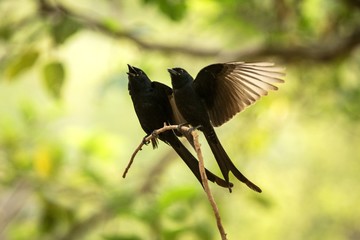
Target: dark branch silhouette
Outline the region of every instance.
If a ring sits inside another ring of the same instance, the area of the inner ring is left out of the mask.
[[[205,49],[201,47],[184,45],[169,45],[161,43],[148,42],[136,36],[130,31],[121,29],[116,30],[111,28],[101,21],[89,16],[75,12],[61,3],[51,4],[44,0],[39,0],[39,9],[43,15],[66,15],[73,18],[83,25],[85,28],[94,29],[114,38],[129,40],[143,49],[151,51],[158,51],[163,53],[180,54],[188,55],[194,57],[212,57],[228,61],[272,57],[276,57],[288,63],[306,61],[327,62],[332,61],[349,56],[360,44],[360,26],[354,26],[353,31],[344,36],[340,36],[328,41],[319,40],[319,42],[311,43],[303,43],[298,45],[286,46],[263,44],[249,48],[229,51],[223,51],[220,49]],[[355,2],[348,0],[348,3]]]

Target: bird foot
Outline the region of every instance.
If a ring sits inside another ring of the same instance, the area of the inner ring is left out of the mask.
[[[182,130],[181,128],[184,126],[188,125],[188,123],[180,123],[182,124],[178,124],[177,129],[176,127],[177,131],[179,131],[181,134]]]
[[[148,137],[148,136],[149,135],[145,136],[142,141],[142,142],[144,145],[148,145],[150,142],[151,141],[145,139]]]
[[[159,134],[155,131],[154,130],[151,134],[147,135],[143,138],[142,143],[147,146],[148,145],[151,143],[152,143],[153,149],[157,148],[158,144],[158,139],[157,141],[158,135]],[[145,139],[151,135],[153,137],[149,140],[147,140]]]
[[[153,138],[157,138],[159,135],[156,131],[156,130],[152,132],[151,135]]]
[[[199,126],[192,127],[187,130],[188,134],[190,134],[194,131],[197,130],[203,126],[201,125],[197,125]]]

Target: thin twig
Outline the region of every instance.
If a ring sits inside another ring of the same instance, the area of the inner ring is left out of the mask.
[[[127,166],[125,169],[125,170],[122,176],[124,178],[126,177],[127,173],[129,170],[133,162],[135,157],[140,150],[142,150],[142,146],[146,143],[145,141],[146,137],[139,145],[135,150],[133,153]]]
[[[195,149],[198,157],[199,163],[199,169],[203,185],[208,199],[213,210],[216,220],[217,224],[222,240],[226,240],[226,234],[224,228],[222,224],[221,219],[218,208],[214,199],[211,192],[206,174],[203,157],[202,154],[197,132],[196,130],[192,131],[192,137],[193,135]],[[142,146],[153,139],[154,139],[161,133],[166,131],[171,130],[179,129],[179,125],[168,125],[164,124],[164,127],[156,130],[151,134],[143,139],[142,141],[133,153],[129,162],[123,174],[123,178],[125,178],[127,173],[131,166],[137,153],[141,150]],[[181,131],[189,131],[190,128],[186,126],[181,126],[180,129]]]
[[[164,122],[164,127],[160,129],[154,130],[153,133],[148,136],[144,138],[137,148],[135,150],[132,155],[128,164],[122,176],[124,178],[125,178],[133,162],[135,157],[140,150],[142,150],[142,147],[153,139],[157,138],[160,133],[170,130],[174,130],[179,128],[178,125],[166,125]],[[181,126],[180,130],[185,131],[189,130],[189,128],[185,126]]]
[[[208,180],[206,175],[203,157],[201,150],[201,147],[199,142],[198,137],[197,131],[192,131],[192,135],[194,140],[195,149],[198,157],[199,163],[199,169],[202,181],[203,186],[209,201],[212,207],[216,220],[217,224],[221,237],[222,240],[227,240],[226,233],[222,224],[221,219],[218,208],[212,194],[208,184]]]

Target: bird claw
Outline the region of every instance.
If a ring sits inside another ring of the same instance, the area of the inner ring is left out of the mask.
[[[199,126],[192,127],[187,130],[188,134],[192,134],[193,131],[197,130],[203,126],[201,125],[197,125]]]
[[[178,124],[177,128],[176,128],[178,132],[180,132],[181,134],[182,130],[181,128],[184,126],[188,125],[188,123],[180,123],[182,124]]]
[[[150,141],[145,139],[148,137],[146,136],[145,136],[142,141],[143,144],[147,146],[149,143],[150,145]]]
[[[159,134],[155,131],[154,130],[151,134],[151,135],[153,138],[157,138]]]

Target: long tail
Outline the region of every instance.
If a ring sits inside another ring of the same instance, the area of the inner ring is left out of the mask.
[[[230,171],[234,174],[236,178],[245,184],[251,189],[257,192],[262,192],[262,190],[256,185],[246,178],[235,166],[232,162],[222,146],[213,128],[204,131],[204,134],[209,145],[217,162],[226,182],[229,182],[229,173]]]
[[[171,134],[166,137],[166,140],[173,148],[191,170],[201,184],[202,184],[201,176],[200,173],[199,168],[199,164],[197,160],[180,141],[175,135]],[[208,180],[209,180],[217,184],[222,187],[231,189],[233,185],[230,181],[225,181],[211,172],[209,170],[205,169]]]

